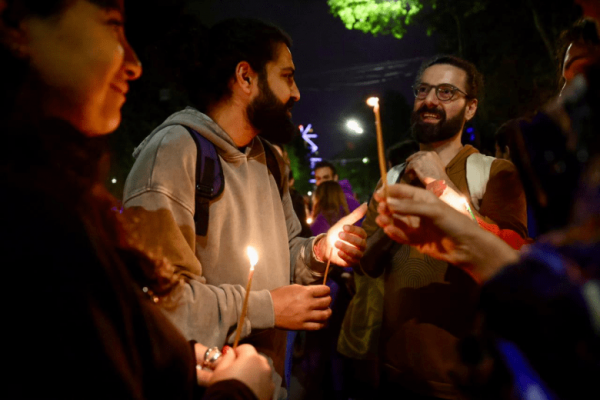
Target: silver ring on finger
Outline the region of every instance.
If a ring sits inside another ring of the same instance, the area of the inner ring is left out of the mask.
[[[211,347],[206,350],[202,364],[203,369],[207,368],[211,370],[214,370],[216,366],[218,359],[222,356],[222,352],[220,351],[218,347]]]

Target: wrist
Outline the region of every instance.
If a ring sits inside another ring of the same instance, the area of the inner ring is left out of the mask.
[[[325,262],[326,260],[326,249],[327,245],[326,240],[326,235],[322,235],[324,236],[317,237],[314,243],[313,248],[313,253],[315,257],[316,260],[320,262]]]
[[[494,277],[498,273],[506,266],[514,263],[519,260],[519,252],[508,245],[501,239],[489,232],[483,230],[477,238],[473,238],[472,242],[467,251],[467,256],[464,264],[468,265],[467,269],[472,273],[478,282],[482,284]]]

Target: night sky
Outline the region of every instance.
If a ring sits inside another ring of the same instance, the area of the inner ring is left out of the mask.
[[[293,112],[295,123],[305,125],[311,123],[319,136],[318,141],[320,156],[330,158],[345,149],[347,142],[352,140],[345,127],[345,121],[351,116],[351,110],[368,97],[390,89],[400,91],[411,105],[413,100],[409,90],[421,60],[434,54],[433,40],[426,35],[422,27],[411,27],[402,40],[387,36],[377,36],[347,29],[340,20],[331,15],[326,0],[281,0],[277,1],[263,0],[215,0],[209,1],[192,2],[192,9],[208,27],[229,17],[245,17],[256,18],[276,24],[285,30],[293,39],[292,53],[297,70],[296,77],[302,98],[295,106]],[[382,104],[382,113],[391,112]],[[364,124],[372,124],[374,121],[359,121]]]

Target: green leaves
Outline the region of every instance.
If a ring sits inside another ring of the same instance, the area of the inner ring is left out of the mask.
[[[413,17],[424,7],[420,0],[328,0],[328,4],[333,15],[340,18],[345,25],[347,29],[354,29],[359,30],[365,33],[388,35],[390,34],[401,40],[406,31],[406,27],[412,22]]]

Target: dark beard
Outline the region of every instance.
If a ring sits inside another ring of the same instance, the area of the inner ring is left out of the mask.
[[[428,108],[425,104],[417,110],[413,112],[411,116],[411,126],[413,137],[418,143],[427,144],[444,141],[453,137],[461,133],[462,128],[466,111],[466,106],[455,116],[447,121],[445,111],[441,108]],[[426,123],[421,120],[421,112],[435,113],[442,118],[436,124]]]
[[[269,87],[266,76],[259,76],[259,85],[260,93],[248,106],[246,110],[249,121],[259,132],[259,135],[270,142],[276,144],[287,144],[299,133],[298,129],[293,123],[287,113],[293,107],[295,100],[291,97],[288,102],[284,104],[278,99]]]

